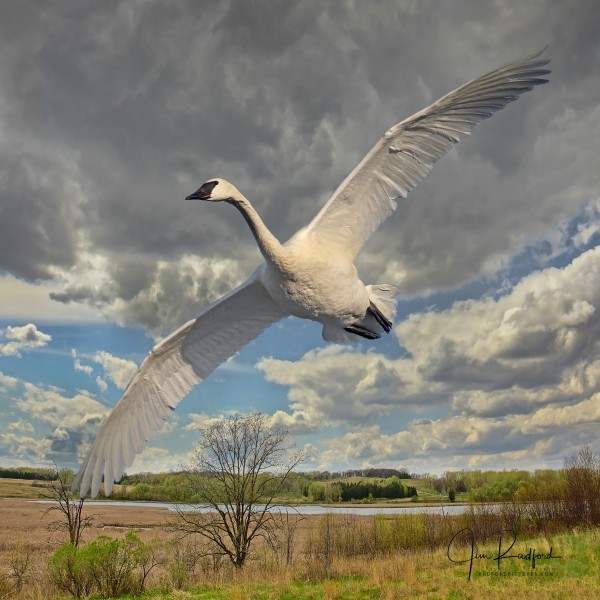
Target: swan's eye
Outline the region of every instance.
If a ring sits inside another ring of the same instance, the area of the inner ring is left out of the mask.
[[[199,200],[197,199],[205,200],[210,199],[212,193],[214,189],[218,184],[218,181],[211,181],[204,184],[193,194],[187,197],[186,200]]]
[[[209,200],[212,193],[219,183],[218,181],[208,181],[202,185],[202,187],[192,194],[191,193],[185,200]]]
[[[214,189],[218,185],[218,181],[210,181],[203,184],[197,193],[198,196],[206,198],[210,197]]]

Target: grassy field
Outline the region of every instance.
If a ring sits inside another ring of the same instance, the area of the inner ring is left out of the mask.
[[[357,557],[324,556],[304,553],[305,542],[321,525],[320,517],[313,517],[302,521],[293,562],[289,565],[279,563],[273,553],[261,552],[238,573],[226,563],[217,571],[207,563],[199,565],[192,577],[175,587],[167,563],[157,568],[149,582],[149,590],[137,598],[148,600],[235,600],[390,599],[403,598],[437,600],[526,598],[556,600],[600,598],[600,530],[577,530],[544,538],[519,538],[509,551],[510,541],[502,540],[502,552],[515,556],[503,558],[499,566],[492,558],[497,556],[499,540],[495,534],[477,546],[469,580],[470,546],[451,547],[451,558],[465,562],[455,563],[449,560],[447,547],[432,550],[401,550],[385,556],[374,554]],[[52,587],[46,575],[48,560],[63,539],[49,534],[47,528],[51,515],[42,515],[47,505],[23,501],[23,497],[36,498],[42,488],[21,480],[0,480],[0,496],[3,492],[13,498],[0,500],[0,597],[18,600],[44,600],[67,597]],[[171,512],[164,509],[132,506],[119,507],[107,505],[87,507],[88,512],[95,515],[94,526],[86,533],[85,540],[90,541],[101,535],[121,538],[128,529],[134,529],[143,540],[166,539],[174,536],[167,525]],[[22,564],[28,555],[27,571],[20,590],[14,593],[14,570]],[[532,554],[538,557],[533,569]]]
[[[43,494],[45,482],[41,482],[33,480],[18,479],[4,478],[0,478],[0,498],[22,498],[35,499],[44,498]]]
[[[471,580],[468,579],[468,565],[453,565],[448,559],[444,550],[435,552],[401,553],[394,557],[337,561],[330,565],[328,574],[321,573],[314,565],[306,567],[305,573],[283,569],[269,571],[266,565],[252,565],[242,573],[233,576],[232,580],[210,585],[199,585],[187,590],[167,591],[154,590],[141,595],[145,600],[315,600],[320,599],[343,600],[410,598],[414,599],[443,600],[529,598],[555,600],[587,600],[600,597],[600,536],[593,532],[557,536],[551,540],[535,539],[521,542],[527,551],[530,545],[547,554],[551,545],[558,558],[550,564],[538,564],[534,570],[528,561],[516,558],[504,561],[499,571],[495,565],[475,566]]]
[[[189,590],[172,593],[153,591],[141,596],[148,600],[170,599],[211,600],[314,600],[321,599],[342,600],[410,598],[455,600],[487,598],[491,600],[526,597],[538,600],[587,599],[600,597],[600,535],[590,532],[555,537],[550,541],[554,554],[562,556],[551,564],[539,565],[533,570],[527,560],[508,558],[499,571],[496,566],[474,567],[472,579],[468,580],[468,565],[452,565],[443,550],[432,554],[424,552],[400,555],[383,559],[341,561],[332,563],[330,575],[317,579],[309,572],[302,574],[281,572],[269,583],[255,582],[256,573],[240,574],[233,581],[210,586],[198,586]],[[522,542],[548,553],[550,544],[548,540],[537,539]]]

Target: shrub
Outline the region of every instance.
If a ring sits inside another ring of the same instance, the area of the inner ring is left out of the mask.
[[[305,556],[310,561],[316,560],[322,563],[322,571],[326,572],[334,557],[347,557],[389,555],[402,550],[415,549],[425,546],[428,542],[426,515],[418,514],[397,515],[389,517],[379,514],[369,519],[352,515],[340,515],[326,514],[321,517],[318,527],[310,532],[304,547]]]
[[[148,500],[152,499],[152,488],[149,484],[145,483],[138,483],[134,487],[130,493],[130,498],[134,500]]]
[[[167,574],[166,583],[170,589],[181,590],[185,589],[189,582],[190,574],[183,560],[179,559],[175,559],[169,563],[167,567]]]
[[[91,572],[87,554],[84,550],[85,547],[78,548],[71,544],[67,543],[62,545],[55,553],[52,557],[49,564],[49,574],[51,579],[58,588],[63,591],[68,593],[77,598],[81,598],[89,595],[92,591],[94,587],[94,579]]]
[[[600,525],[600,456],[594,453],[589,446],[584,445],[575,455],[565,461],[564,473],[566,486],[564,500],[566,511],[572,524],[591,526]]]
[[[139,565],[139,555],[144,545],[134,533],[128,532],[123,540],[115,539],[105,536],[100,536],[93,542],[84,547],[83,551],[87,554],[91,572],[101,596],[105,598],[117,597],[126,593],[131,593],[139,591],[139,580],[136,576],[135,570]]]
[[[24,543],[20,542],[13,549],[9,558],[8,563],[11,573],[10,575],[14,582],[14,586],[17,591],[22,589],[25,583],[31,576],[31,560],[33,555],[33,551],[32,547]]]
[[[0,598],[9,597],[13,591],[13,587],[5,576],[0,572]]]
[[[116,539],[105,536],[101,536],[89,544],[78,547],[68,544],[61,546],[52,557],[49,564],[50,577],[57,587],[77,598],[81,598],[96,592],[105,598],[117,597],[124,594],[141,592],[147,575],[157,562],[155,544],[146,545],[133,532],[128,532],[124,539]]]
[[[194,578],[197,563],[205,553],[205,542],[195,536],[191,536],[187,539],[179,539],[170,541],[166,547],[169,559],[166,563],[166,577],[162,580],[168,589],[184,590]]]

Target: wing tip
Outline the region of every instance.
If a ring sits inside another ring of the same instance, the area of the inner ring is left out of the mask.
[[[515,61],[517,63],[528,63],[533,61],[539,57],[547,51],[549,47],[549,44],[545,44],[541,49],[535,50],[528,53],[524,55]],[[539,62],[544,62],[544,64],[548,64],[550,61],[550,59],[546,58]]]

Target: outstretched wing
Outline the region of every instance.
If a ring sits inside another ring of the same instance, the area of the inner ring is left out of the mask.
[[[78,489],[82,498],[91,486],[91,497],[97,496],[103,476],[107,496],[111,493],[113,482],[120,479],[125,468],[131,464],[146,442],[160,429],[182,398],[186,396],[193,386],[203,380],[216,368],[273,323],[286,316],[273,301],[261,283],[253,275],[247,282],[206,308],[198,318],[187,323],[154,347],[147,356],[103,426],[74,480],[72,490]]]
[[[398,198],[404,198],[425,176],[435,163],[479,123],[537,85],[548,82],[542,77],[551,71],[543,68],[550,61],[538,59],[543,51],[530,54],[461,86],[418,113],[392,127],[346,178],[304,232],[317,235],[321,242],[335,245],[338,252],[344,252],[354,259],[364,243],[383,221],[395,210]]]

